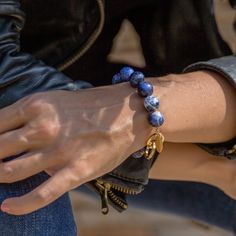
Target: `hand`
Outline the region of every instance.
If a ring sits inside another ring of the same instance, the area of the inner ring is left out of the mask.
[[[140,110],[140,113],[146,114],[140,101],[134,90],[126,85],[120,85],[109,87],[85,90],[77,92],[71,92],[61,91],[41,93],[25,98],[12,105],[0,111],[0,159],[25,152],[26,154],[8,162],[2,162],[0,165],[0,182],[5,183],[9,183],[24,179],[42,171],[46,171],[51,176],[48,180],[31,192],[23,196],[7,199],[2,204],[1,209],[9,214],[18,215],[29,213],[47,205],[66,192],[82,184],[98,177],[114,169],[132,153],[144,144],[144,140],[137,140],[136,134],[142,127],[145,132],[150,132],[150,126],[146,121],[146,116],[142,115],[136,115],[136,111]],[[137,147],[137,143],[142,144]],[[147,133],[143,136],[148,137]]]

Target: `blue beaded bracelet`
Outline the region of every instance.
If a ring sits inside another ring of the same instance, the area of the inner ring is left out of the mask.
[[[123,67],[118,74],[114,75],[112,79],[112,84],[117,84],[123,82],[129,82],[132,87],[137,88],[138,94],[142,97],[144,97],[144,106],[148,112],[148,120],[151,125],[155,127],[155,131],[149,138],[146,144],[146,147],[131,155],[135,158],[139,158],[143,156],[149,160],[153,158],[156,152],[160,153],[163,149],[164,137],[161,133],[159,129],[164,123],[164,118],[162,112],[158,111],[160,104],[159,99],[153,95],[153,87],[150,83],[145,81],[145,77],[143,73],[138,71],[134,71],[132,67]]]

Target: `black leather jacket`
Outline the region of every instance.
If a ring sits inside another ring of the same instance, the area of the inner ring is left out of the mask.
[[[99,0],[23,0],[20,7],[20,0],[0,0],[0,108],[9,105],[27,95],[38,92],[56,89],[73,90],[89,88],[91,84],[77,79],[82,79],[95,84],[107,84],[106,77],[94,76],[93,72],[100,66],[99,71],[105,71],[105,64],[98,63],[104,63],[111,46],[113,38],[117,32],[123,19],[128,18],[134,25],[141,38],[148,67],[157,69],[160,74],[203,69],[213,70],[223,75],[236,89],[236,58],[218,33],[212,8],[213,4],[211,0],[186,1],[178,0],[159,1],[155,0],[139,0],[126,2],[122,0],[107,1]],[[153,162],[145,159],[135,159],[130,157],[120,166],[110,173],[89,183],[102,196],[103,212],[107,213],[107,202],[113,205],[117,210],[121,211],[127,208],[125,194],[137,194],[142,191],[148,180],[148,172]],[[231,159],[236,157],[234,146],[235,139],[219,144],[198,144],[203,148],[216,155],[225,156]],[[97,77],[104,78],[104,81],[96,81]],[[87,69],[96,66],[93,70]],[[25,13],[27,17],[25,23]]]

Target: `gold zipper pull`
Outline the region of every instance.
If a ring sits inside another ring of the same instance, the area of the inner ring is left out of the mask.
[[[110,184],[108,187],[107,184],[105,184],[104,187],[104,191],[102,195],[101,194],[102,208],[102,212],[104,215],[108,214],[109,210],[108,201],[108,192],[110,188]]]
[[[110,190],[111,186],[109,183],[104,183],[103,181],[99,180],[97,180],[97,185],[100,189],[101,202],[102,206],[102,212],[104,215],[108,214],[109,210],[108,201],[108,191]]]

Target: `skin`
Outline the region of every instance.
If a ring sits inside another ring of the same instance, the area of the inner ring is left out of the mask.
[[[236,160],[232,161],[214,156],[206,152],[200,148],[196,145],[188,143],[169,143],[165,143],[165,148],[157,160],[149,173],[149,177],[153,179],[166,180],[190,181],[195,182],[200,182],[212,185],[219,188],[223,191],[229,196],[236,199],[236,193],[234,175],[235,161]]]
[[[142,147],[153,130],[146,120],[147,113],[144,109],[141,98],[137,95],[136,91],[127,84],[118,84],[120,85],[101,87],[77,92],[59,91],[40,93],[27,97],[0,111],[0,159],[26,151],[28,153],[10,162],[0,164],[0,182],[5,183],[11,183],[31,176],[44,170],[50,175],[50,179],[26,195],[19,197],[7,199],[1,204],[1,210],[9,214],[18,215],[29,213],[47,205],[66,192],[106,173],[112,170],[125,160],[130,154]],[[197,142],[215,143],[228,140],[236,136],[236,94],[232,86],[217,74],[203,71],[179,75],[170,75],[160,78],[148,78],[154,86],[154,94],[160,97],[161,105],[160,109],[163,113],[166,121],[161,130],[167,142],[165,149],[151,171],[151,177],[162,179],[188,180],[209,183],[220,188],[232,197],[236,196],[232,187],[235,183],[234,163],[226,160],[213,157],[190,143]]]

